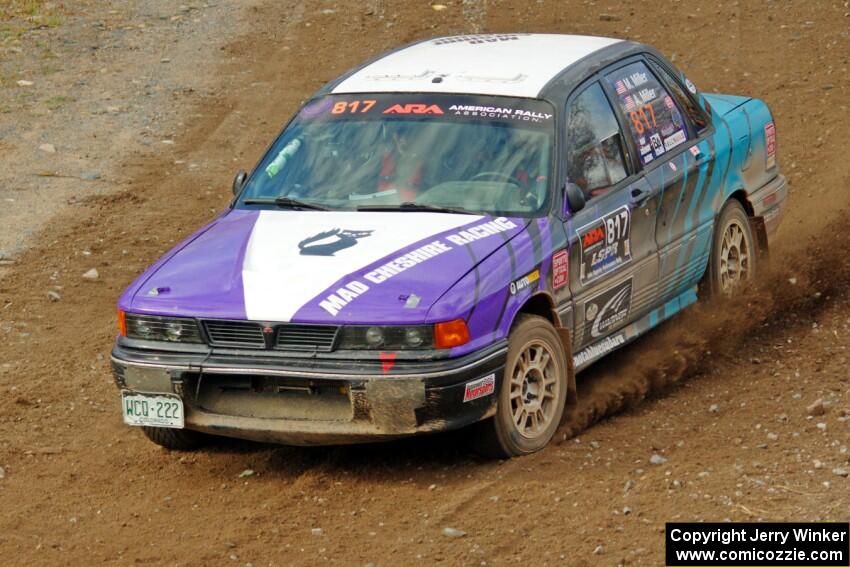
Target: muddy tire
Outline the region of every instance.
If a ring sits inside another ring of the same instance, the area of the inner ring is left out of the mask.
[[[568,392],[567,368],[563,346],[555,329],[549,321],[539,316],[522,314],[518,318],[509,336],[509,345],[505,371],[498,396],[496,415],[478,424],[471,438],[475,450],[485,456],[493,458],[506,458],[533,453],[545,447],[556,432],[563,414]]]
[[[731,199],[724,206],[718,218],[713,237],[712,247],[706,279],[707,288],[711,296],[730,296],[741,283],[753,279],[756,274],[758,250],[748,215],[741,204],[736,199]]]
[[[141,427],[146,437],[158,445],[171,450],[176,450],[185,451],[194,449],[205,445],[207,441],[207,436],[202,433],[186,429],[177,429],[153,427]]]

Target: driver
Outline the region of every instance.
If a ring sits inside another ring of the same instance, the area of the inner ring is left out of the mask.
[[[414,201],[422,185],[424,167],[422,158],[416,150],[412,135],[412,125],[401,122],[387,123],[388,137],[388,146],[383,156],[378,181],[378,191],[397,190],[401,202]]]

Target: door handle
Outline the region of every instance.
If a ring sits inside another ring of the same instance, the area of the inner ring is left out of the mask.
[[[640,207],[653,195],[653,191],[650,189],[633,188],[631,191],[631,201],[635,206]]]

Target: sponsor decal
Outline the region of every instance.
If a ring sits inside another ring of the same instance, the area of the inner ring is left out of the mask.
[[[369,290],[369,286],[357,280],[355,280],[346,284],[320,302],[320,306],[331,315],[335,316],[350,302]]]
[[[579,238],[581,245],[580,282],[585,284],[613,271],[631,260],[630,236],[631,222],[631,212],[628,206],[624,206],[579,229]]]
[[[486,118],[512,119],[525,121],[540,122],[551,119],[553,115],[549,113],[538,112],[524,109],[518,109],[505,107],[467,105],[451,105],[448,110],[456,116],[476,116]]]
[[[429,105],[418,103],[409,103],[405,104],[395,104],[383,111],[383,114],[408,114],[425,115],[429,114],[440,115],[444,114],[443,110],[438,105],[434,104]]]
[[[556,290],[568,284],[568,250],[562,250],[553,255],[552,260],[552,286],[554,290]]]
[[[379,352],[379,359],[382,365],[382,371],[385,373],[389,372],[394,366],[397,355],[397,353],[393,353]]]
[[[436,39],[432,41],[432,45],[443,45],[461,43],[465,43],[473,45],[519,40],[521,36],[528,34],[478,34],[476,35],[466,35],[443,38]]]
[[[631,278],[587,300],[585,307],[586,321],[592,322],[590,334],[594,339],[603,336],[627,320],[630,310],[632,295],[633,281]]]
[[[673,172],[677,171],[677,167],[673,161],[669,161],[668,164],[671,170],[675,171]]]
[[[405,301],[404,308],[408,309],[412,309],[417,308],[421,301],[421,297],[415,294],[411,294],[407,296],[401,296],[400,299]]]
[[[356,298],[369,291],[371,285],[381,285],[398,274],[454,249],[449,243],[459,246],[464,246],[473,242],[516,228],[516,223],[504,217],[500,217],[450,234],[443,239],[438,239],[397,257],[364,274],[363,279],[370,283],[354,279],[319,302],[319,306],[332,316],[337,316],[343,308]],[[369,233],[373,231],[360,231]],[[415,304],[418,305],[418,297]]]
[[[769,169],[773,168],[776,164],[776,141],[775,126],[773,122],[769,122],[764,127],[766,151],[766,168]]]
[[[490,221],[467,229],[446,237],[448,241],[458,245],[463,245],[515,228],[516,224],[503,216]]]
[[[616,91],[619,105],[628,117],[630,130],[639,148],[643,164],[647,164],[671,149],[687,140],[687,131],[683,128],[684,124],[681,114],[675,101],[653,74],[649,71],[644,63],[635,62],[615,72],[608,77]],[[648,136],[652,153],[645,149],[647,144],[643,141]]]
[[[482,378],[467,383],[465,389],[463,401],[464,403],[490,395],[495,392],[495,374],[490,374]]]
[[[699,157],[700,153],[700,151],[699,147],[695,145],[696,146],[692,146],[689,150],[691,154],[695,157]]]
[[[668,151],[677,146],[683,143],[687,140],[687,136],[683,129],[678,131],[664,139],[665,151]]]
[[[530,287],[539,280],[540,276],[539,269],[536,269],[526,275],[510,283],[509,289],[511,295],[515,295],[520,292]]]
[[[661,138],[660,134],[655,133],[650,136],[650,142],[651,146],[655,153],[656,157],[664,153],[665,151]]]
[[[697,90],[694,84],[690,79],[686,78],[685,79],[685,83],[686,87],[692,94],[696,94]]]
[[[589,346],[574,355],[574,366],[580,366],[592,362],[610,352],[621,345],[625,344],[625,333],[621,332],[606,338],[599,342]]]
[[[339,251],[355,246],[360,238],[361,239],[369,236],[375,231],[371,230],[352,231],[336,228],[322,232],[307,238],[298,243],[301,255],[332,256]]]
[[[402,272],[445,252],[453,249],[438,239],[407,253],[388,262],[365,274],[364,278],[372,283],[379,284],[384,282]]]

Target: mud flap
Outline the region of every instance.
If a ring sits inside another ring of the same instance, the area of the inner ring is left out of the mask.
[[[570,331],[562,327],[557,327],[556,329],[563,346],[566,358],[567,378],[568,390],[565,405],[565,410],[562,418],[562,422],[566,420],[568,416],[577,405],[577,391],[574,362],[572,352]]]
[[[764,217],[759,216],[757,217],[748,217],[751,231],[756,241],[758,248],[758,258],[761,260],[767,260],[769,256],[768,236],[766,226],[764,221]]]

